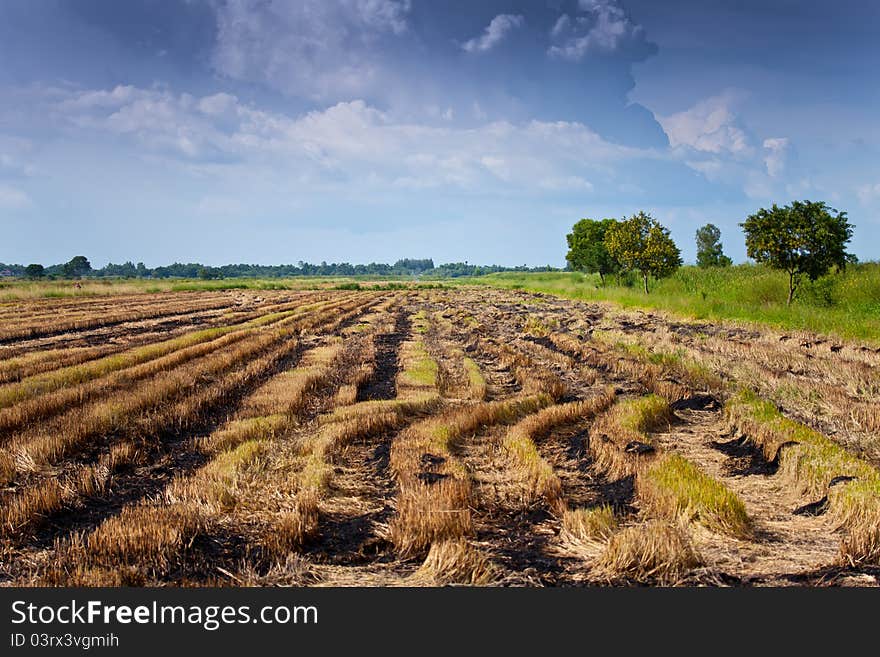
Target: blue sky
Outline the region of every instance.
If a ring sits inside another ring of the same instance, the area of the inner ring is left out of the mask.
[[[392,261],[404,256],[499,264],[564,265],[565,234],[580,217],[622,217],[644,208],[670,228],[687,261],[694,259],[694,230],[710,221],[720,226],[726,251],[738,262],[746,256],[738,223],[759,207],[808,197],[847,211],[856,228],[851,250],[863,259],[880,259],[880,79],[880,3],[847,0],[830,3],[805,0],[450,0],[3,0],[0,14],[0,262],[60,262],[82,252],[96,265],[138,259],[151,266],[177,261],[280,263],[306,261]]]

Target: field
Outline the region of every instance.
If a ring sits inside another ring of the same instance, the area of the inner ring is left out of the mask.
[[[440,289],[210,289],[43,297],[35,292],[0,303],[0,583],[7,585],[343,586],[822,585],[877,586],[880,574],[880,351],[870,343],[725,323],[675,319],[652,312],[517,290],[459,286]]]
[[[471,281],[507,289],[517,289],[561,295],[571,299],[609,301],[628,308],[656,309],[705,320],[731,320],[766,324],[785,330],[805,330],[866,341],[880,347],[880,263],[869,262],[849,266],[846,271],[802,283],[792,307],[787,306],[787,273],[758,265],[742,265],[720,268],[682,267],[671,276],[651,283],[651,293],[646,296],[637,283],[630,287],[616,285],[613,275],[606,286],[601,285],[598,276],[574,272],[529,273],[501,273],[473,279]]]

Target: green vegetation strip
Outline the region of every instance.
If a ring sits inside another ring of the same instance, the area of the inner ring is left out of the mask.
[[[803,283],[798,297],[790,307],[786,306],[787,274],[762,266],[746,265],[706,268],[685,266],[669,277],[654,282],[649,296],[637,288],[613,285],[602,286],[598,276],[572,272],[525,273],[500,273],[466,280],[471,283],[550,294],[575,300],[611,302],[627,308],[655,309],[703,320],[736,320],[766,325],[785,330],[805,330],[880,344],[880,262],[847,266],[846,272]]]

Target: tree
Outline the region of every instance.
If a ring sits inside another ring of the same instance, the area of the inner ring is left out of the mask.
[[[617,273],[620,269],[620,265],[609,253],[605,243],[605,237],[608,229],[617,222],[613,219],[594,220],[590,219],[582,219],[573,226],[572,232],[566,236],[569,249],[566,259],[572,269],[589,273],[598,273],[602,285],[604,286],[606,275]]]
[[[609,253],[625,270],[638,271],[642,276],[645,293],[649,293],[648,282],[649,276],[660,278],[670,275],[682,264],[680,252],[666,229],[648,214],[641,211],[628,219],[621,220],[610,226],[606,234],[605,243]]]
[[[720,241],[721,233],[719,229],[711,223],[699,228],[696,232],[697,256],[697,265],[700,267],[726,267],[732,265],[732,260],[723,253],[723,247]]]
[[[28,278],[33,279],[37,279],[42,278],[45,274],[45,269],[43,265],[39,264],[29,264],[25,269],[24,273]]]
[[[774,204],[769,210],[762,208],[748,218],[741,225],[745,233],[748,256],[756,261],[787,272],[789,277],[787,305],[791,305],[804,276],[814,280],[828,273],[833,266],[843,270],[851,257],[844,249],[852,237],[852,225],[848,223],[846,213],[830,208],[823,202],[795,201],[781,208]]]
[[[66,277],[77,278],[87,274],[93,270],[88,259],[85,256],[79,255],[74,257],[67,263],[63,265],[63,272]]]

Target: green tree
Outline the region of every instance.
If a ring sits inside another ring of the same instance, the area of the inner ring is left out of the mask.
[[[220,269],[215,267],[209,266],[201,266],[198,271],[198,278],[205,280],[210,280],[217,279],[221,278],[221,273]]]
[[[605,276],[617,273],[620,269],[620,265],[609,253],[604,241],[608,229],[617,222],[613,219],[594,220],[590,219],[582,219],[573,226],[572,232],[566,236],[569,250],[565,258],[572,269],[589,273],[597,273],[603,286],[605,282]]]
[[[24,272],[27,277],[31,279],[37,279],[42,278],[45,274],[45,269],[43,265],[39,264],[30,264],[25,268]]]
[[[723,247],[720,241],[721,233],[719,229],[711,223],[699,228],[696,232],[697,256],[697,265],[700,267],[726,267],[732,265],[732,260],[723,253]]]
[[[756,261],[789,273],[789,286],[787,304],[791,304],[804,277],[814,280],[828,273],[833,266],[843,270],[852,257],[845,252],[846,244],[852,239],[852,225],[848,223],[846,213],[830,208],[823,202],[804,200],[780,208],[775,203],[769,210],[762,208],[739,225],[744,229],[748,256]]]
[[[63,272],[66,277],[77,278],[90,273],[92,269],[90,262],[85,256],[79,255],[72,258],[69,262],[64,264],[62,268]]]
[[[624,270],[639,272],[643,280],[645,294],[649,292],[648,281],[650,276],[661,278],[672,274],[682,263],[680,251],[670,236],[669,231],[647,213],[641,211],[632,217],[617,222],[608,229],[605,239],[605,243],[610,255],[619,262]]]

